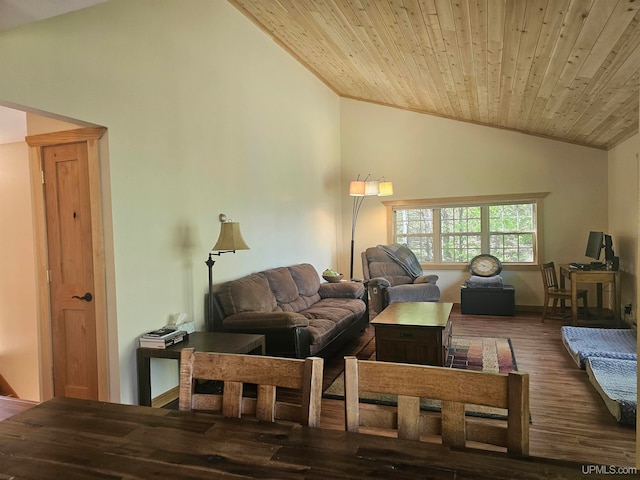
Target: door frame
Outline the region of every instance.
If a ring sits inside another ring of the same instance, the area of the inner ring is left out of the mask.
[[[94,284],[93,288],[95,305],[98,381],[98,398],[102,401],[108,401],[110,396],[109,387],[109,369],[107,323],[106,274],[99,155],[99,141],[107,129],[99,126],[96,128],[84,128],[29,136],[24,138],[29,147],[29,164],[31,183],[35,245],[36,287],[36,305],[38,332],[40,375],[40,394],[43,401],[54,397],[52,337],[47,244],[43,164],[42,157],[43,147],[72,143],[83,142],[87,144],[89,183]]]

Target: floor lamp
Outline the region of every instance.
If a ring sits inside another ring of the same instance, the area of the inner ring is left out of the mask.
[[[349,278],[353,280],[354,246],[355,234],[357,219],[362,203],[365,197],[370,196],[388,196],[393,194],[393,184],[382,179],[382,181],[376,180],[370,180],[371,176],[369,173],[362,182],[358,176],[356,181],[350,181],[349,195],[354,197],[353,201],[351,235],[350,256],[350,274]]]
[[[215,262],[212,258],[212,254],[219,256],[224,253],[234,253],[238,250],[247,250],[251,248],[245,242],[240,231],[240,226],[238,222],[233,222],[229,219],[223,214],[218,215],[221,223],[220,233],[216,243],[209,254],[208,259],[205,263],[208,267],[209,281],[207,321],[206,331],[214,331],[214,318],[213,314],[214,310],[213,281],[213,274],[212,272]]]

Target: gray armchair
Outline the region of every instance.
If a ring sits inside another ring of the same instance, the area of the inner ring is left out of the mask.
[[[415,278],[408,273],[403,267],[386,253],[381,247],[371,247],[362,252],[363,273],[370,297],[372,309],[379,313],[389,304],[395,302],[437,302],[440,298],[440,290],[436,283],[439,277],[435,275],[422,275]]]

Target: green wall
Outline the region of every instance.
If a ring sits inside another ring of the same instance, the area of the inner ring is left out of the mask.
[[[335,264],[340,212],[339,98],[225,1],[202,0],[172,1],[152,0],[114,0],[104,4],[20,28],[0,33],[0,103],[108,127],[108,142],[103,151],[103,196],[108,210],[105,214],[109,267],[110,332],[118,337],[111,340],[112,399],[135,404],[137,393],[134,351],[138,334],[165,324],[172,313],[185,312],[203,328],[203,296],[207,288],[206,256],[218,236],[219,212],[241,223],[243,234],[251,250],[218,258],[213,273],[217,282],[266,268],[304,262],[313,263],[319,271]],[[154,396],[177,384],[176,364],[157,362],[151,367],[154,374]]]

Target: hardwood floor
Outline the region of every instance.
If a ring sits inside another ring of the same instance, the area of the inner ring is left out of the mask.
[[[459,306],[452,313],[453,335],[491,336],[511,338],[519,370],[530,373],[530,404],[532,420],[530,434],[530,455],[579,461],[588,464],[598,463],[606,465],[635,466],[636,452],[636,429],[619,425],[589,381],[586,372],[578,368],[567,352],[561,340],[560,329],[563,323],[557,320],[547,320],[542,324],[539,314],[519,313],[514,317],[460,315]],[[343,428],[343,403],[337,400],[323,399],[321,428]],[[340,368],[339,361],[333,360],[325,364],[325,378],[335,376],[336,369]],[[362,340],[350,346],[351,352],[360,350]],[[368,331],[364,338],[373,334]]]
[[[473,316],[460,314],[459,308],[454,307],[452,318],[454,335],[494,336],[511,338],[519,370],[530,373],[531,408],[530,455],[571,460],[592,464],[635,466],[636,452],[636,429],[619,425],[606,408],[602,400],[590,383],[584,370],[580,370],[570,357],[561,341],[560,333],[561,321],[551,320],[541,323],[539,314],[518,314],[514,317]],[[339,355],[325,363],[325,387],[329,384],[342,369],[342,357],[361,350],[373,334],[371,326],[363,336],[346,347]],[[321,428],[344,429],[343,401],[323,399]],[[25,402],[5,397],[6,401],[0,401],[0,420],[32,406],[32,402]]]
[[[10,397],[8,396],[0,396],[0,421],[19,413],[32,407],[38,403],[33,402]]]

